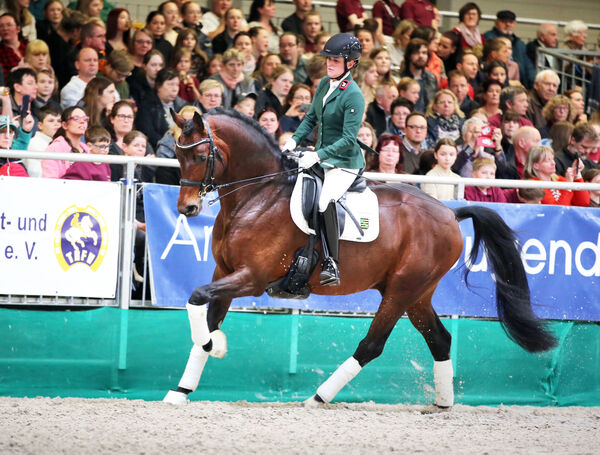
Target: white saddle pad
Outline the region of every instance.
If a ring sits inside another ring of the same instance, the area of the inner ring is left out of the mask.
[[[376,239],[379,234],[379,210],[377,196],[369,187],[363,192],[359,193],[353,192],[346,193],[344,202],[346,206],[358,221],[361,227],[360,231],[350,216],[346,212],[344,230],[339,240],[344,240],[358,242],[370,242]],[[302,213],[302,181],[306,177],[304,173],[299,173],[290,201],[290,210],[293,221],[300,230],[307,234],[315,234],[314,230],[309,227]]]

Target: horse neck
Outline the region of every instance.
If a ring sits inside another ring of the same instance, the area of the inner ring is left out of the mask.
[[[282,171],[281,157],[269,150],[269,146],[262,138],[252,141],[246,134],[240,135],[239,131],[240,125],[228,125],[219,129],[219,137],[224,137],[229,149],[226,157],[227,165],[226,170],[219,179],[221,183],[229,183],[241,180]]]
[[[283,171],[281,157],[271,151],[266,141],[258,136],[255,141],[250,138],[251,133],[247,134],[240,134],[241,125],[229,123],[218,127],[219,137],[225,138],[229,150],[225,157],[227,164],[225,172],[218,177],[218,184],[226,184],[276,173]],[[221,201],[226,207],[230,205],[236,206],[255,194],[266,190],[271,191],[279,185],[277,177],[265,179],[265,184],[258,184],[240,188],[242,184],[238,186],[225,188],[219,191],[221,195],[229,194]],[[241,188],[237,192],[227,194],[233,189]]]

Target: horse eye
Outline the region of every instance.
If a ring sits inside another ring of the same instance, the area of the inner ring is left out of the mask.
[[[195,158],[196,162],[203,162],[207,160],[207,159],[206,155],[200,155]]]

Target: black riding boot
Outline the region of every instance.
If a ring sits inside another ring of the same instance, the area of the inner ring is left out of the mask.
[[[340,282],[338,266],[339,250],[339,231],[336,206],[335,201],[331,201],[322,215],[322,224],[321,235],[323,247],[323,251],[325,258],[320,276],[320,284],[326,286],[338,286]]]

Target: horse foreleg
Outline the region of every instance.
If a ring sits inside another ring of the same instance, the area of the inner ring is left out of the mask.
[[[384,298],[376,315],[372,322],[366,337],[360,342],[358,347],[354,354],[343,363],[317,390],[316,394],[305,402],[308,407],[331,402],[340,390],[354,378],[366,364],[380,355],[391,332],[401,314],[400,310],[392,303],[391,299]]]
[[[423,410],[427,413],[450,408],[454,403],[453,378],[453,370],[452,361],[450,357],[451,335],[445,328],[436,313],[431,304],[431,297],[420,305],[416,305],[406,312],[407,313],[413,325],[421,334],[424,338],[434,359],[433,374],[434,372],[435,400],[433,405]]]
[[[209,355],[221,358],[225,355],[227,348],[225,335],[219,329],[233,297],[251,294],[254,290],[248,285],[250,273],[245,270],[220,278],[222,274],[218,268],[213,276],[213,282],[208,285],[199,287],[194,290],[186,307],[190,324],[193,345],[183,374],[177,388],[168,392],[163,401],[178,405],[187,403],[187,396],[197,388],[202,373]],[[210,302],[208,310],[206,304]]]

